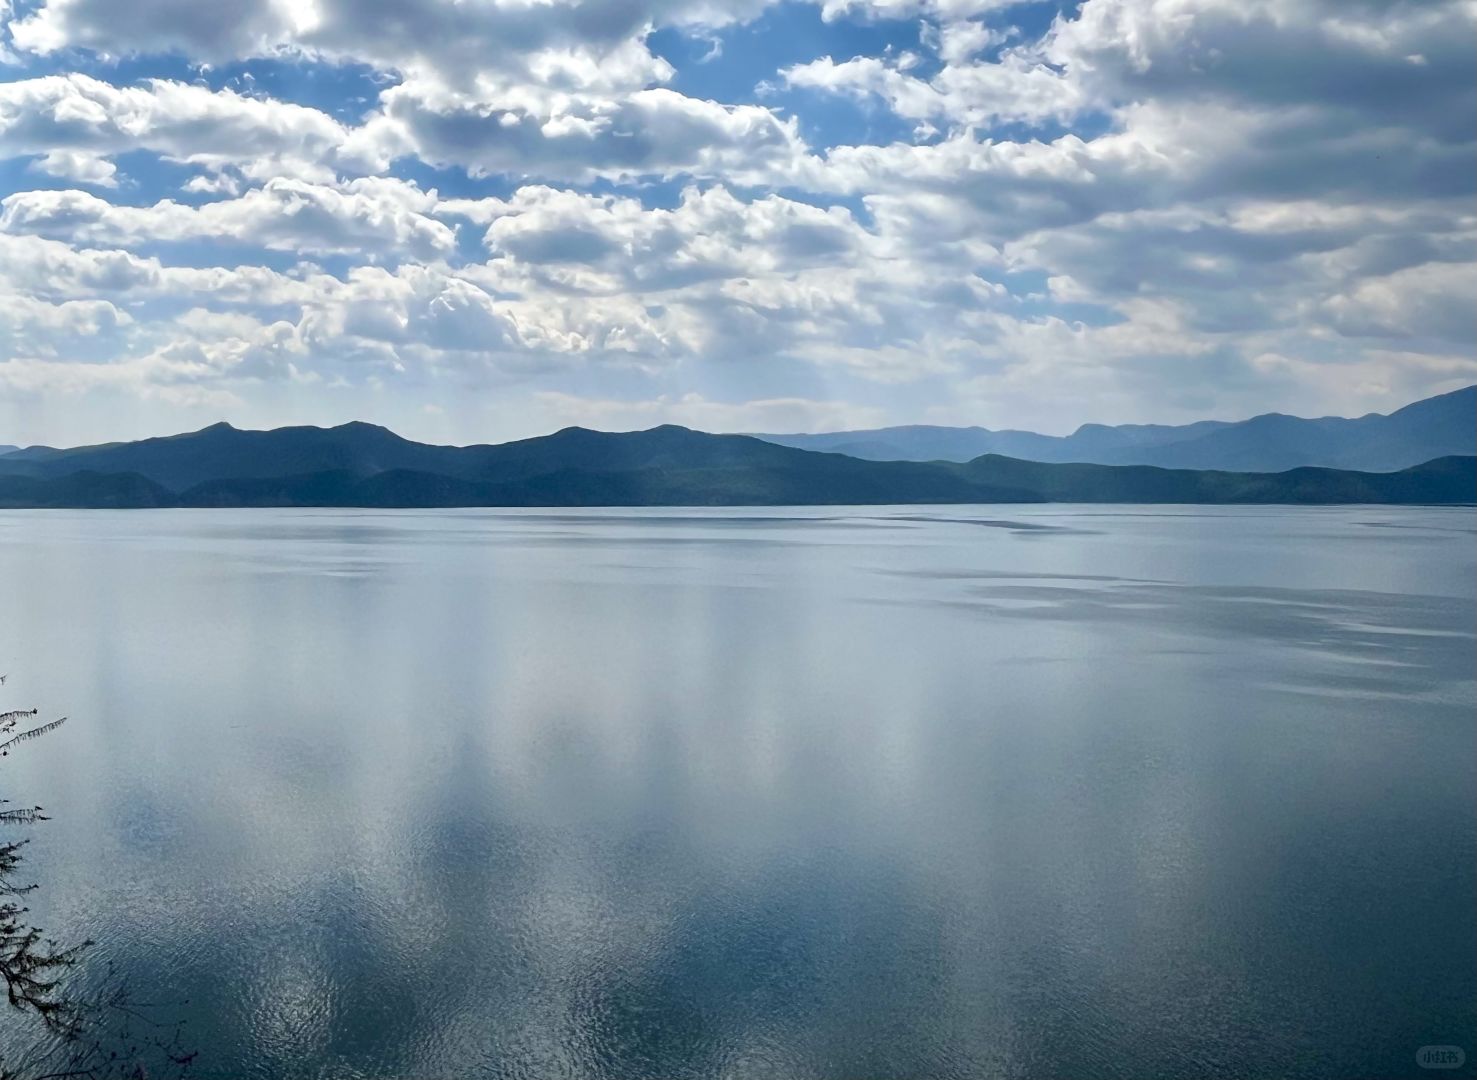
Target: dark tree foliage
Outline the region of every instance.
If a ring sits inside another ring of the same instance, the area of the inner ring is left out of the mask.
[[[10,1016],[34,1025],[31,1038],[6,1038],[0,1045],[0,1080],[101,1080],[107,1078],[186,1077],[196,1054],[183,1048],[180,1024],[164,1021],[160,1005],[138,1001],[125,984],[110,975],[100,981],[101,988],[88,992],[74,989],[71,976],[92,941],[61,945],[32,923],[23,898],[37,887],[17,877],[27,839],[0,838],[0,975],[4,979]],[[7,757],[14,748],[60,727],[66,717],[22,728],[39,714],[37,709],[0,713],[0,758]],[[0,827],[25,827],[49,820],[40,805],[16,807],[0,798]]]

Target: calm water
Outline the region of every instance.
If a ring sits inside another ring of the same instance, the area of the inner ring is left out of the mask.
[[[638,1078],[1281,1077],[1429,1076],[1413,1060],[1422,1044],[1476,1046],[1477,517],[1471,510],[956,507],[761,511],[434,512],[248,511],[12,512],[0,513],[1,702],[71,715],[67,727],[4,761],[5,794],[55,812],[28,852],[41,922],[63,936],[98,938],[96,954],[187,1014],[206,1076]]]

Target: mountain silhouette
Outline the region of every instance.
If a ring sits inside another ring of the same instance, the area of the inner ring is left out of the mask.
[[[909,426],[817,434],[760,434],[757,438],[798,448],[842,453],[871,460],[940,460],[964,462],[990,452],[1033,461],[1154,465],[1169,468],[1212,469],[1271,473],[1307,465],[1378,472],[1402,469],[1442,456],[1477,455],[1477,387],[1468,387],[1414,403],[1389,414],[1372,414],[1352,419],[1332,417],[1307,419],[1273,413],[1238,422],[1202,421],[1182,426],[1085,424],[1071,435],[1058,437],[1013,430],[994,431],[978,427]]]
[[[376,507],[679,505],[751,505],[1080,502],[1471,503],[1477,483],[1477,457],[1448,457],[1386,474],[1309,467],[1274,473],[1032,462],[989,453],[967,462],[874,461],[783,446],[748,436],[707,434],[669,425],[638,432],[611,433],[575,428],[507,444],[460,447],[418,444],[372,424],[353,423],[331,428],[297,427],[245,432],[221,423],[188,434],[63,450],[35,447],[0,456],[0,505],[11,507],[126,507],[349,506]]]

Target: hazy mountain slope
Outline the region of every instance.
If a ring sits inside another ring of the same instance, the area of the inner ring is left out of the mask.
[[[1157,465],[1161,467],[1273,472],[1306,465],[1373,471],[1393,471],[1442,456],[1477,454],[1477,387],[1471,387],[1421,401],[1387,415],[1373,414],[1354,419],[1336,418],[1306,419],[1271,413],[1236,423],[1204,421],[1182,426],[1085,424],[1070,436],[1058,437],[1018,431],[996,431],[975,427],[952,428],[920,425],[847,432],[755,436],[781,445],[845,453],[872,460],[964,461],[989,453],[1037,461]]]
[[[1333,418],[1305,419],[1270,413],[1190,439],[1146,449],[1133,457],[1135,462],[1187,468],[1213,468],[1252,471],[1274,471],[1309,464],[1370,471],[1387,471],[1407,467],[1439,456],[1477,454],[1477,386],[1414,403],[1388,415],[1372,414],[1356,419]],[[1109,463],[1128,463],[1126,453],[1108,454]]]
[[[955,427],[912,425],[870,430],[814,434],[761,434],[754,437],[795,448],[840,453],[872,460],[950,461],[963,462],[988,453],[1041,461],[1083,461],[1108,452],[1149,446],[1201,434],[1227,425],[1221,422],[1204,421],[1181,427],[1157,425],[1127,425],[1116,427],[1086,424],[1070,437],[1058,437],[1017,430],[992,430],[980,427]]]

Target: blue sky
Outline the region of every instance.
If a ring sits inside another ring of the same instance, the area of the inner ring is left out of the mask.
[[[222,6],[187,0],[0,0],[0,442],[71,444],[192,429],[223,418],[244,427],[370,419],[424,440],[468,442],[527,436],[575,423],[620,430],[673,422],[714,430],[812,430],[924,422],[1067,431],[1082,423],[1383,411],[1475,380],[1477,20],[1462,0],[883,0],[768,3],[764,0],[245,0]]]

